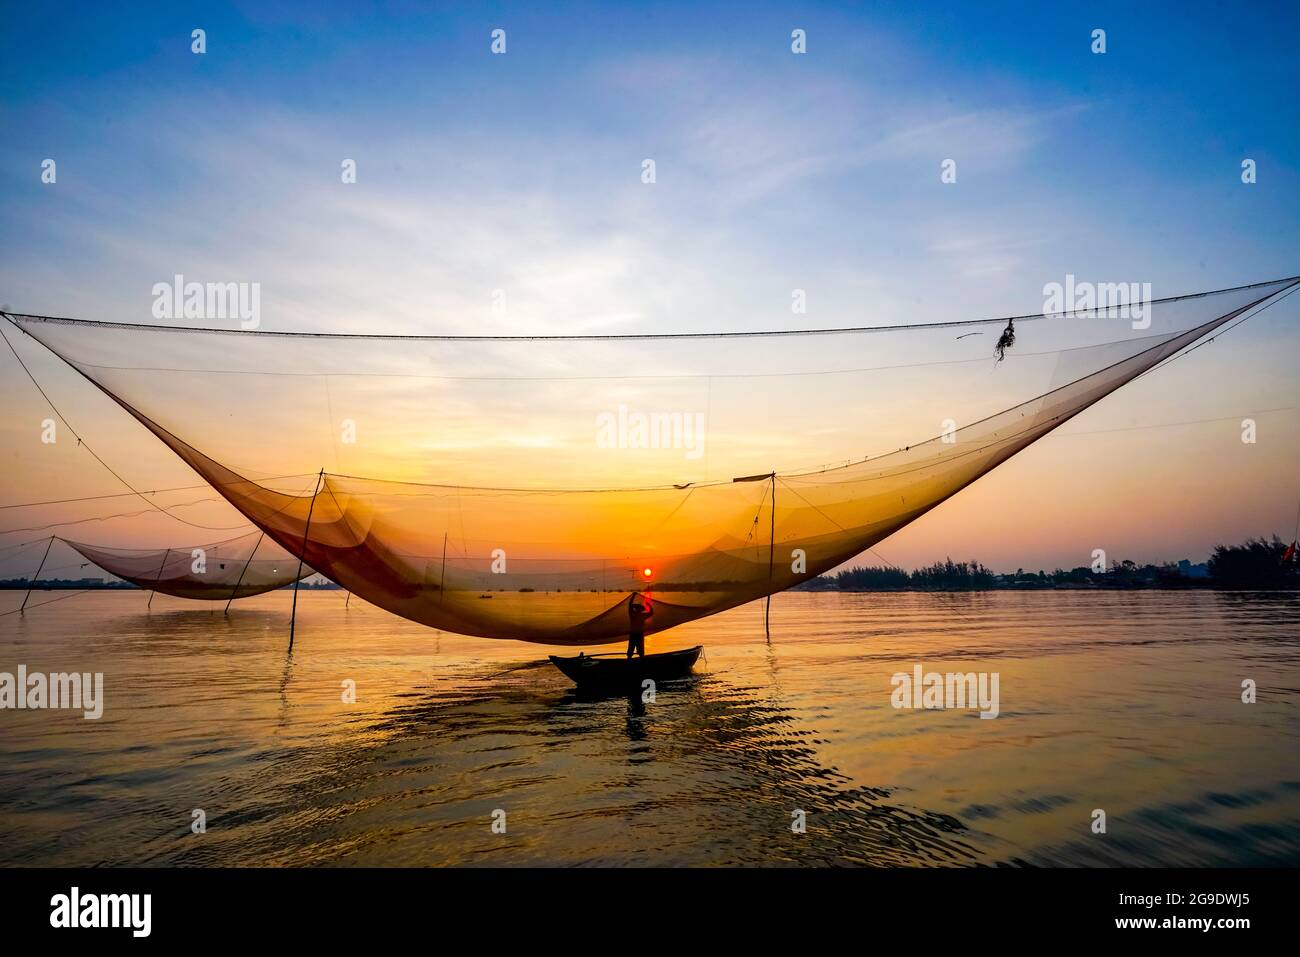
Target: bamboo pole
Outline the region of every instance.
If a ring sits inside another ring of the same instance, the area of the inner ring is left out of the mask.
[[[771,519],[769,557],[769,589],[766,600],[765,615],[765,634],[770,640],[770,625],[771,587],[774,575],[774,551],[775,529],[776,497],[776,475],[775,470],[771,475]]]
[[[25,614],[25,608],[35,584],[39,579],[39,577],[52,546],[54,536],[52,535],[47,543],[47,547],[35,575],[30,583],[22,604],[19,611],[21,616]]]
[[[265,531],[263,530],[240,574],[235,586],[224,610],[224,614],[228,615],[230,605],[236,596],[251,562],[265,535]]]
[[[147,606],[147,609],[151,609],[152,600],[160,582],[161,576],[165,567],[166,561],[169,555],[170,549],[165,550],[163,558],[155,578],[155,584],[154,588],[151,592]]]
[[[296,606],[301,575],[312,515],[314,511],[314,504],[320,489],[320,485],[323,478],[323,469],[321,469],[309,508],[299,559],[298,574],[295,579],[291,620],[289,651],[292,653],[296,623]]]
[[[444,532],[440,577],[439,605],[443,605],[443,599],[446,589],[446,581],[445,574],[448,533]]]

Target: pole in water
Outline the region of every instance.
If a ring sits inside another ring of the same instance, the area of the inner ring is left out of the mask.
[[[166,549],[158,571],[156,575],[154,588],[151,592],[147,606],[147,610],[151,608],[152,601],[158,585],[168,557],[170,549]]]
[[[235,586],[224,610],[224,614],[228,615],[230,605],[236,596],[251,562],[265,535],[265,531],[263,530],[240,574]]]
[[[446,581],[445,576],[447,543],[448,533],[445,531],[442,553],[439,588],[439,604],[442,604]]]
[[[296,606],[298,591],[308,538],[310,526],[315,500],[319,492],[321,482],[323,478],[323,468],[318,475],[318,480],[309,507],[300,554],[298,570],[298,575],[295,579],[293,601],[291,615],[291,623],[289,647],[289,651],[292,652],[296,621]]]
[[[47,548],[38,567],[36,573],[31,582],[19,611],[20,616],[25,615],[25,608],[30,596],[32,590],[35,584],[38,580],[53,543],[54,536],[51,536],[47,544]]]
[[[766,598],[765,615],[764,621],[765,627],[765,634],[770,640],[770,619],[771,593],[770,589],[774,574],[774,553],[776,493],[776,475],[775,470],[771,475],[771,524],[769,554],[769,591]]]

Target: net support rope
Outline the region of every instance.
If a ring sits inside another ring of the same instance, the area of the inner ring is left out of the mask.
[[[495,342],[635,342],[677,340],[722,340],[824,336],[991,326],[1093,314],[1100,308],[1095,306],[1049,313],[1031,313],[992,318],[878,325],[760,330],[611,334],[466,335],[345,333],[275,330],[252,330],[199,326],[180,327],[146,323],[128,323],[44,315],[13,310],[0,310],[0,316],[7,318],[18,316],[50,323],[130,330],[179,331],[223,335],[304,339],[360,340],[409,342],[457,342],[472,343]],[[1289,277],[1149,300],[1150,306],[1191,301],[1212,296],[1300,282],[1299,274]]]
[[[87,443],[53,402],[27,366],[6,334],[0,328],[0,333],[9,349],[39,393],[62,423],[77,440],[78,447],[84,447],[98,463],[134,495],[146,503],[151,509],[161,512],[178,521],[196,528],[224,531],[247,527],[247,525],[222,527],[201,525],[176,516],[166,509],[160,507],[113,468]],[[0,312],[1,316],[20,328],[11,315],[5,312]]]

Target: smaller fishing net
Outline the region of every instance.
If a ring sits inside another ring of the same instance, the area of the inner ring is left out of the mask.
[[[160,549],[133,549],[98,546],[66,539],[59,539],[102,569],[137,586],[171,596],[190,599],[223,600],[248,597],[276,589],[313,574],[313,569],[304,564],[299,572],[299,560],[261,532],[256,530],[246,535],[209,545]]]

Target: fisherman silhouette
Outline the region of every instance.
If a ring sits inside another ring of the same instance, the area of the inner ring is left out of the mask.
[[[649,598],[644,597],[638,592],[634,592],[629,603],[629,639],[627,653],[627,657],[631,658],[635,654],[641,656],[645,656],[644,643],[644,636],[645,624],[653,615],[653,609]]]

